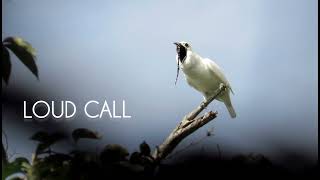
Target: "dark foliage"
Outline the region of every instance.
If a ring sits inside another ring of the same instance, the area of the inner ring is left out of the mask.
[[[72,137],[75,142],[79,142],[77,141],[82,138],[93,139],[99,139],[102,137],[96,132],[94,132],[88,129],[82,128],[81,128],[74,130],[72,133]]]
[[[3,81],[7,84],[8,84],[10,75],[11,73],[11,62],[10,55],[8,50],[10,49],[12,53],[14,53],[23,64],[38,78],[38,69],[36,64],[35,49],[26,41],[19,37],[7,37],[2,43],[2,57],[1,62],[2,60],[1,67],[1,74]]]
[[[85,151],[74,150],[67,154],[51,151],[50,146],[59,141],[64,140],[66,136],[60,133],[55,133],[49,134],[45,132],[37,132],[30,138],[39,142],[34,159],[31,164],[24,158],[18,158],[9,165],[3,172],[5,172],[3,178],[15,172],[23,172],[31,179],[73,179],[78,180],[122,178],[156,179],[179,178],[194,178],[198,179],[203,178],[232,177],[250,177],[254,178],[269,177],[313,177],[317,175],[318,165],[314,167],[307,167],[301,172],[293,172],[274,164],[267,158],[260,154],[238,155],[231,158],[225,158],[207,155],[199,155],[200,153],[194,153],[198,155],[190,155],[186,158],[180,159],[181,162],[173,162],[166,164],[155,164],[151,154],[151,148],[146,142],[140,143],[140,152],[134,152],[130,155],[125,148],[117,144],[110,144],[105,146],[101,152],[96,153]],[[42,145],[45,146],[39,154],[39,146]],[[81,130],[77,128],[74,132]]]

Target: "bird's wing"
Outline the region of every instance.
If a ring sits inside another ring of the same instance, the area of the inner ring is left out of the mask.
[[[233,95],[234,93],[233,91],[230,84],[223,73],[223,70],[213,61],[207,58],[204,58],[204,63],[205,61],[206,66],[211,73],[221,81],[223,82],[232,93]]]

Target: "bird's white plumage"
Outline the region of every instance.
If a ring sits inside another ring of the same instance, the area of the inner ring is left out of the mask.
[[[183,46],[188,50],[186,56],[183,62],[179,63],[181,68],[185,75],[186,80],[189,85],[197,90],[203,94],[205,100],[207,100],[214,95],[219,88],[222,82],[227,88],[227,90],[220,94],[217,99],[225,104],[232,118],[236,117],[236,114],[232,105],[230,97],[230,93],[232,90],[230,84],[224,75],[222,69],[213,61],[207,58],[203,58],[192,50],[188,42],[187,47]],[[186,44],[186,42],[179,42],[182,46]],[[176,59],[179,60],[177,55]]]

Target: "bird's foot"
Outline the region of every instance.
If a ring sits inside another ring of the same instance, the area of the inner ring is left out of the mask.
[[[205,105],[207,101],[205,99],[201,104],[200,106],[203,108],[205,108]]]
[[[220,91],[224,91],[226,89],[226,85],[224,83],[220,83],[219,88]]]

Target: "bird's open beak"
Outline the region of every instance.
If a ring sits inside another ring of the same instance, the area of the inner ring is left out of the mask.
[[[175,44],[177,46],[179,46],[181,44],[177,42],[172,43]]]

